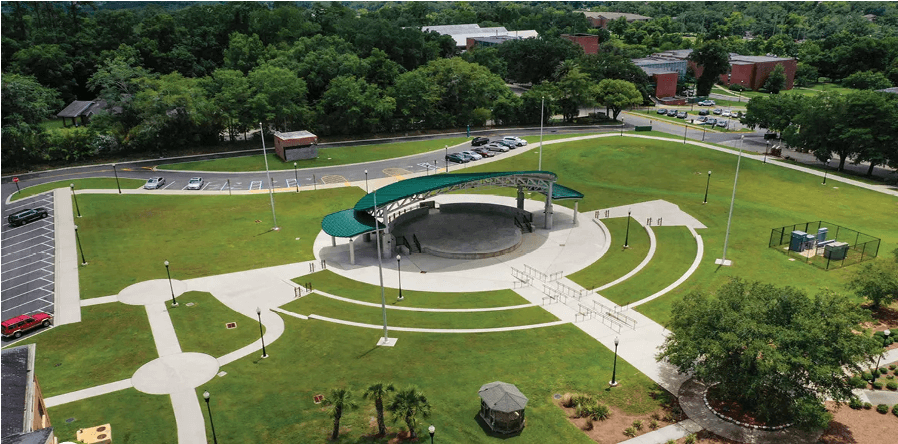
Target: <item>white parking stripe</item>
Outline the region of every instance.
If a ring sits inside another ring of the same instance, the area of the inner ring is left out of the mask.
[[[32,245],[32,247],[28,247],[18,250],[5,254],[1,257],[6,257],[20,252],[28,250],[33,247]],[[48,246],[52,249],[54,247],[52,246]],[[46,247],[46,244],[37,244],[40,245],[45,245]]]
[[[173,184],[177,182],[173,181],[169,183],[162,188],[163,190],[167,189],[173,185]]]
[[[263,181],[251,181],[251,183],[249,187],[249,190],[253,190],[255,186],[256,187],[258,187],[255,189],[261,190],[262,182]]]
[[[20,232],[10,236],[4,239],[5,242],[7,242],[13,238],[19,236],[33,232],[38,230],[47,229],[47,227],[40,226],[42,227],[37,227],[31,230],[26,231],[24,232]]]
[[[24,243],[31,241],[31,240],[43,237],[44,238],[48,238],[48,236],[46,235],[42,235],[29,239],[28,239],[10,244],[6,244],[3,246],[7,247]]]
[[[30,301],[11,307],[5,307],[3,311],[7,312],[26,305],[31,304],[35,302],[35,300],[28,300]],[[38,290],[43,290],[41,289],[35,289]],[[26,294],[28,293],[24,293],[22,295]]]
[[[41,276],[41,277],[36,278],[26,282],[11,287],[7,287],[3,289],[8,291],[21,286],[30,284],[31,283],[40,280],[50,283],[48,284],[52,284],[53,283],[44,278],[46,277],[45,276]]]
[[[33,253],[33,254],[11,261],[3,266],[2,274],[5,274],[21,268],[30,266],[34,264],[34,262],[30,261],[24,265],[19,266],[14,268],[8,268],[10,264],[36,256],[36,255],[40,253]]]

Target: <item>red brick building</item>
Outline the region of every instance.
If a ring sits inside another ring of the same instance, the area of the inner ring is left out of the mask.
[[[655,97],[660,98],[672,97],[676,96],[677,83],[679,75],[677,72],[672,71],[668,72],[659,72],[651,74],[651,76],[655,84]]]
[[[767,56],[746,56],[730,53],[730,72],[720,76],[720,82],[726,86],[738,84],[755,91],[763,88],[764,84],[777,65],[782,65],[786,76],[785,90],[793,89],[797,63],[796,59]],[[689,61],[689,66],[693,68],[696,78],[700,76],[704,68]]]
[[[284,161],[290,161],[310,159],[318,157],[317,147],[318,139],[316,135],[307,131],[296,131],[285,133],[276,132],[274,135],[274,142],[277,155]]]
[[[607,23],[622,17],[625,17],[628,23],[631,23],[637,21],[645,22],[649,21],[653,18],[636,14],[613,12],[597,12],[585,11],[584,14],[594,28],[607,28]]]
[[[599,37],[596,35],[580,33],[576,34],[562,34],[561,37],[577,44],[583,48],[585,54],[597,54],[599,51]]]

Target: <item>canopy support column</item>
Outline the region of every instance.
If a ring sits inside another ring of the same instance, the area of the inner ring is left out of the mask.
[[[553,183],[549,182],[548,190],[546,198],[545,209],[545,229],[553,229],[553,209],[552,205]]]
[[[332,240],[332,246],[335,247],[336,247],[336,238],[335,236],[331,236]]]
[[[520,211],[524,209],[524,194],[522,186],[518,186],[517,189],[517,207]]]
[[[350,263],[351,265],[355,265],[354,243],[354,239],[350,237],[349,240],[349,245]]]
[[[579,201],[575,201],[573,218],[573,222],[575,226],[577,225],[578,215],[578,207]]]

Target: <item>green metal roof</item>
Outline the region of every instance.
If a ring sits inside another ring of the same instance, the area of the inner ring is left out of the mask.
[[[581,199],[585,196],[583,194],[577,191],[559,184],[555,183],[553,186],[553,193],[552,200],[577,199]]]
[[[374,217],[367,213],[357,212],[352,209],[348,209],[329,214],[322,219],[322,228],[328,235],[339,237],[352,237],[376,230]]]
[[[555,180],[557,176],[553,172],[543,171],[511,171],[507,172],[472,173],[450,174],[443,174],[406,179],[386,186],[376,190],[377,205],[380,206],[407,198],[407,197],[452,186],[474,181],[504,176],[527,174],[534,175],[545,174],[550,180]],[[374,209],[374,193],[370,193],[358,201],[354,208],[357,211],[370,211]]]

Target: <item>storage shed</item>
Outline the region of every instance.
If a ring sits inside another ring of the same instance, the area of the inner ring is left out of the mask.
[[[274,142],[277,155],[284,161],[291,161],[311,159],[318,157],[317,145],[318,139],[316,135],[307,131],[293,131],[295,132],[282,133],[278,132],[274,133]]]

